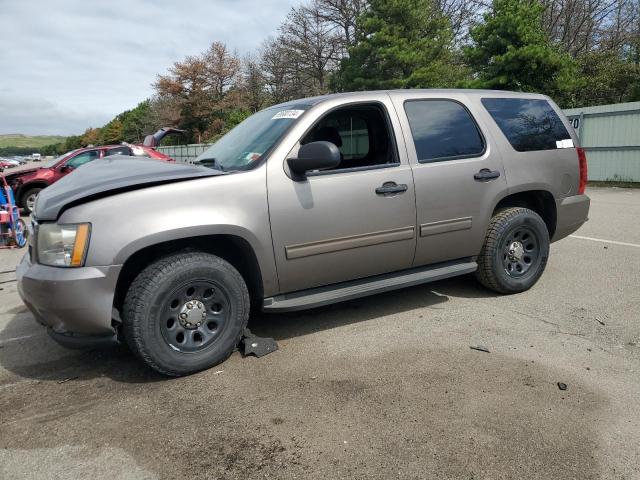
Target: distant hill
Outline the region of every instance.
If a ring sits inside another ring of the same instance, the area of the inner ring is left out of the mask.
[[[0,134],[0,148],[9,147],[32,148],[36,149],[48,145],[63,142],[66,137],[60,136],[31,136],[19,134]]]

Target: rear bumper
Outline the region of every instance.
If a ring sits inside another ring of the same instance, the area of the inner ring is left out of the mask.
[[[80,346],[83,342],[91,346],[113,337],[115,333],[112,323],[112,313],[114,293],[121,265],[74,268],[61,268],[32,264],[27,253],[16,269],[18,291],[23,301],[39,323],[49,327],[52,337],[67,346]]]
[[[569,235],[579,229],[588,219],[588,215],[590,204],[590,198],[586,195],[576,195],[556,200],[557,216],[556,231],[551,241],[557,241]]]

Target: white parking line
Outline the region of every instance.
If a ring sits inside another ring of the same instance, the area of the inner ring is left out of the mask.
[[[579,239],[592,241],[611,244],[625,246],[640,248],[640,244],[636,244],[632,243],[622,242],[611,240],[601,239],[595,238],[576,235],[570,235],[570,237]]]
[[[34,337],[42,335],[43,334],[31,334],[33,335],[29,335],[16,337],[0,340],[0,346],[2,346],[8,343],[15,341],[17,341]]]

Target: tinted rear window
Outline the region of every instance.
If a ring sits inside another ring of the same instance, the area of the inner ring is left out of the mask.
[[[514,149],[521,152],[545,150],[560,148],[556,142],[571,139],[570,135],[558,115],[546,100],[538,99],[496,98],[483,98],[482,102]]]
[[[421,163],[447,160],[481,155],[484,150],[484,143],[475,122],[466,108],[457,102],[445,100],[419,100],[405,102],[405,109],[409,122],[418,159]]]

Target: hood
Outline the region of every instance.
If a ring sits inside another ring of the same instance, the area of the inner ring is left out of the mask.
[[[119,156],[117,160],[112,160],[108,157],[102,160],[88,163],[40,192],[37,198],[34,215],[37,220],[55,221],[63,210],[72,206],[105,196],[132,190],[161,184],[198,178],[216,176],[225,174],[220,171],[194,165],[169,163],[143,158]]]
[[[4,175],[7,181],[7,182],[11,183],[12,181],[16,179],[33,173],[37,171],[43,167],[38,167],[34,168],[22,169],[21,170],[14,172],[4,172]]]

